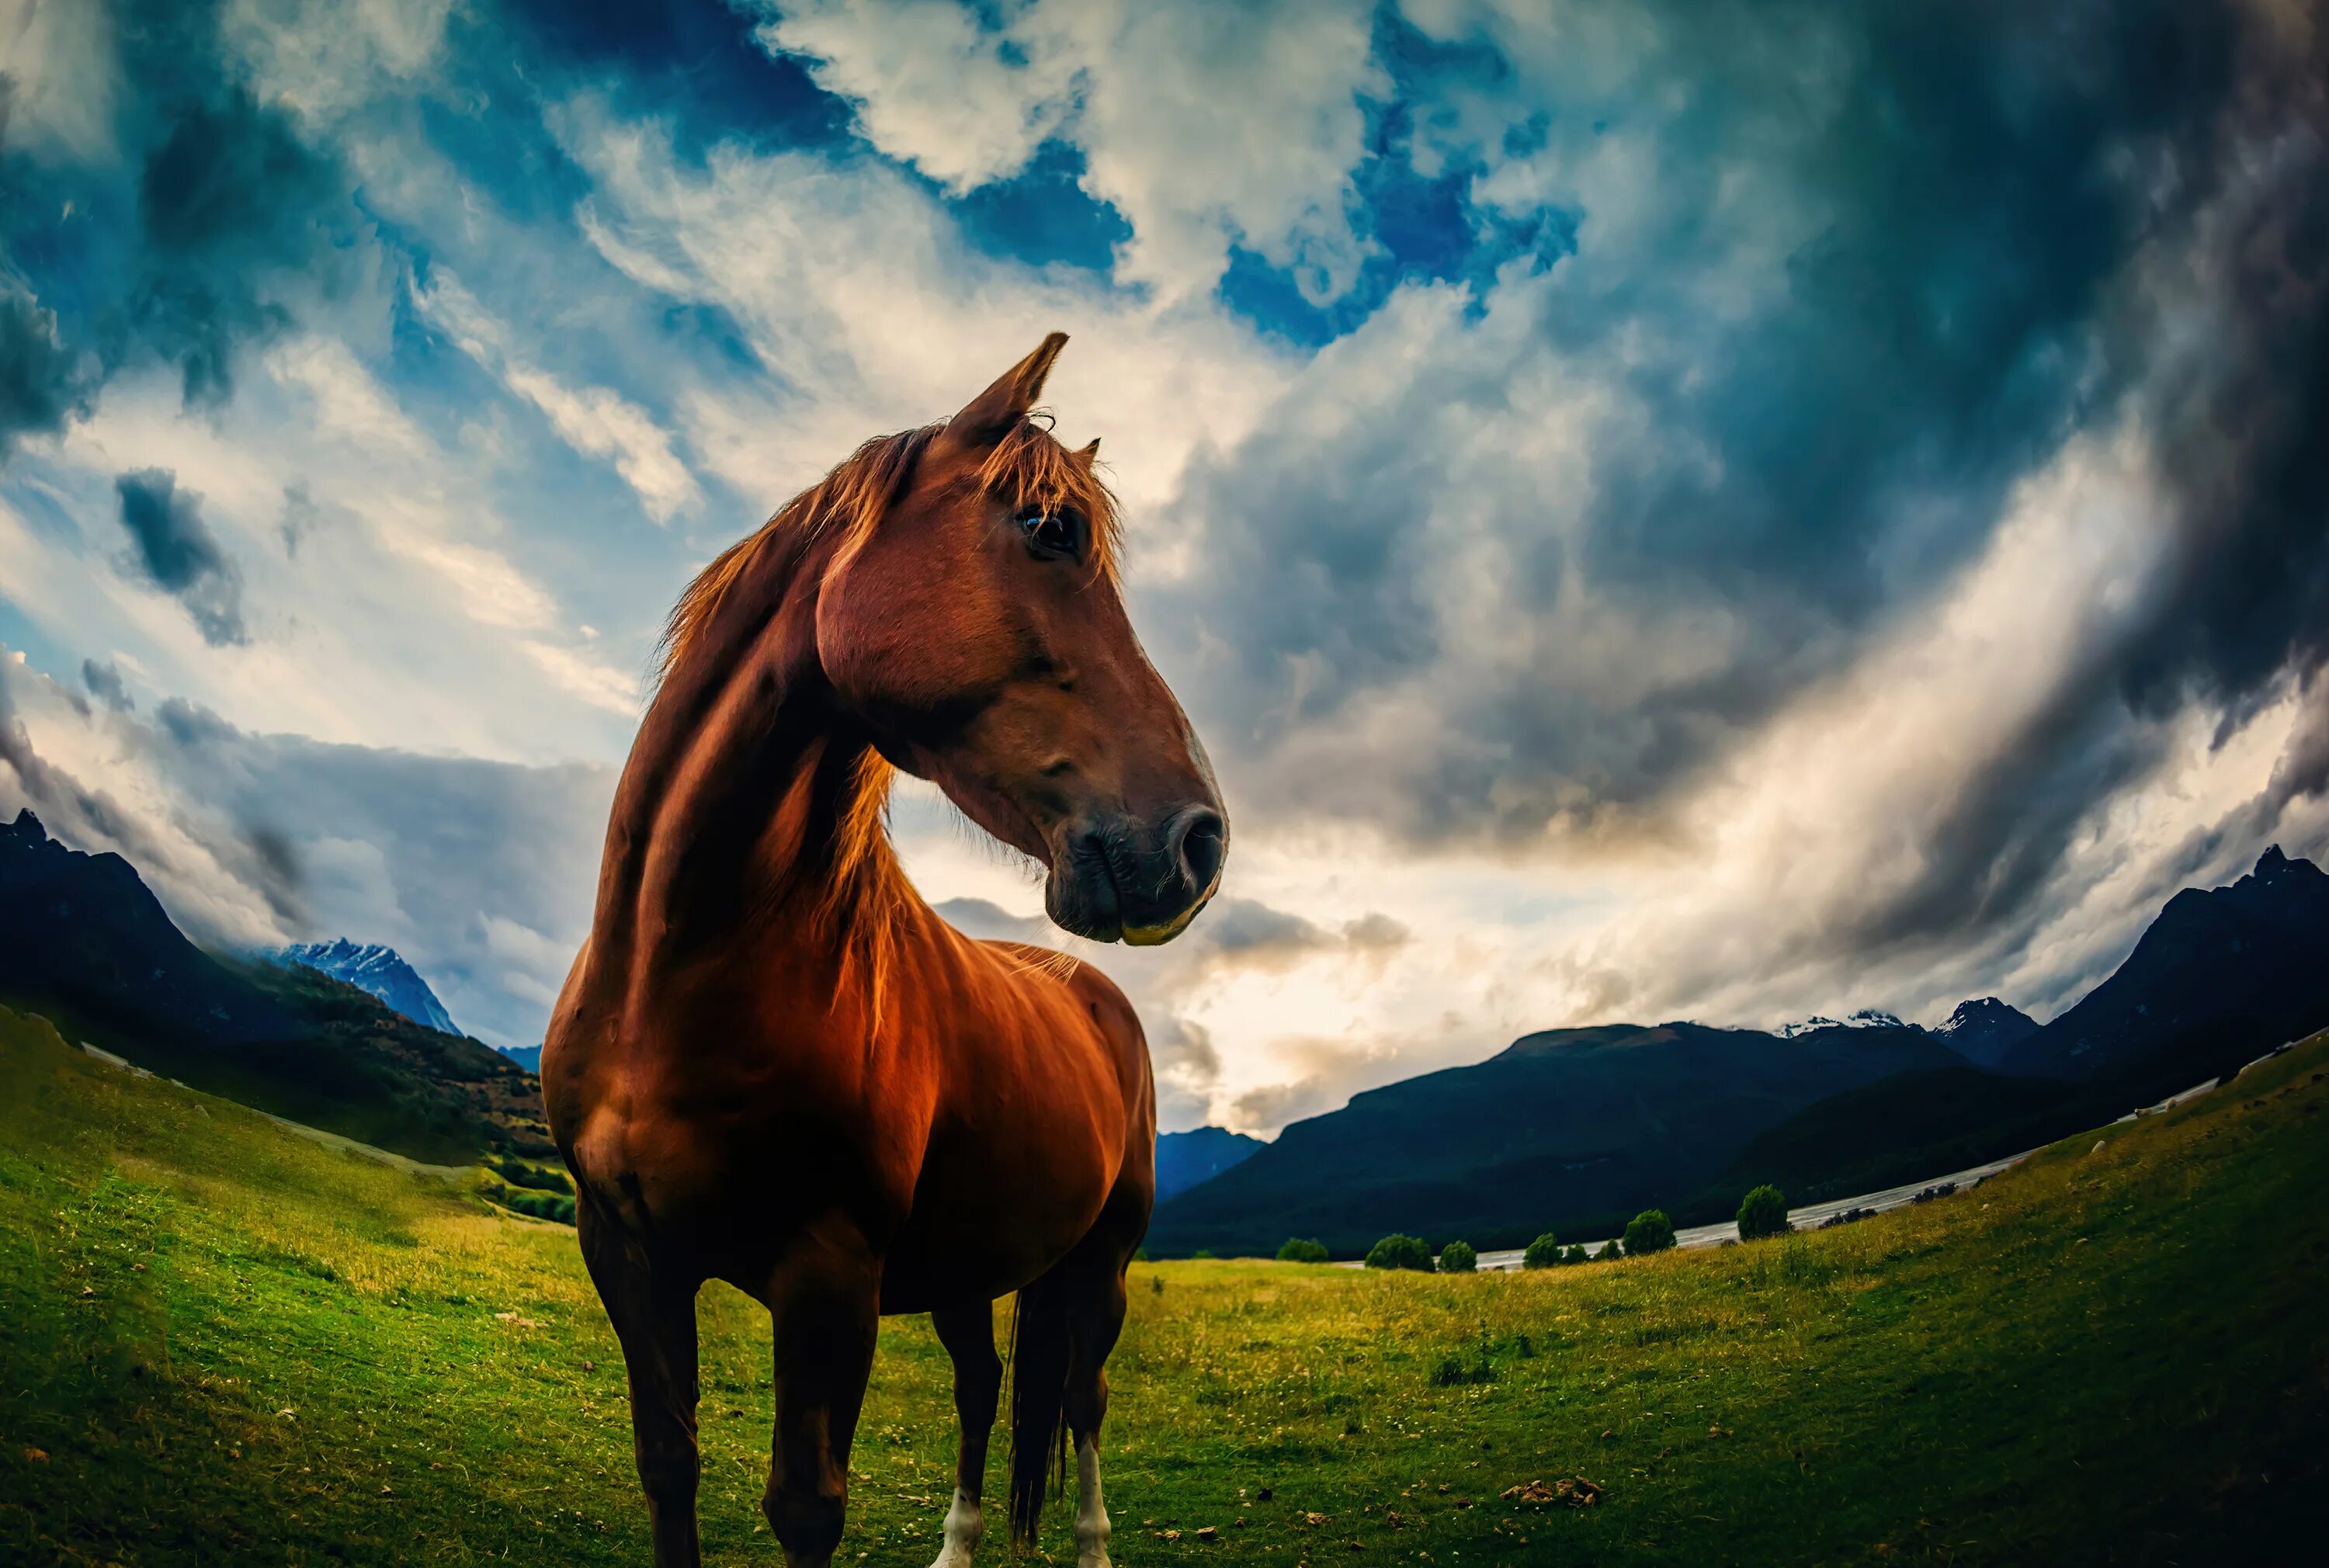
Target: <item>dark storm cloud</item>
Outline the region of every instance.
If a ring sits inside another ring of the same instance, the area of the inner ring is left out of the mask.
[[[55,432],[85,404],[86,385],[78,361],[59,342],[55,315],[22,289],[9,288],[0,294],[0,458],[5,458],[19,435]]]
[[[135,559],[153,583],[180,600],[207,641],[215,646],[246,643],[250,636],[241,612],[241,575],[200,516],[200,496],[177,488],[173,471],[156,468],[125,473],[116,479],[122,522],[136,546]]]
[[[37,157],[0,137],[0,276],[20,270],[40,279],[37,300],[19,288],[0,296],[0,457],[16,432],[61,428],[113,371],[157,359],[175,368],[188,408],[213,406],[231,397],[239,363],[249,345],[361,296],[382,320],[384,264],[373,225],[354,199],[353,180],[335,155],[309,144],[288,108],[257,101],[241,81],[247,68],[221,44],[215,5],[133,0],[112,7],[99,34],[117,78],[108,136],[88,158],[51,146]],[[80,82],[55,90],[94,91]]]
[[[136,705],[129,694],[118,668],[109,662],[84,659],[81,667],[82,681],[89,692],[117,712],[134,712]]]
[[[1842,950],[1878,950],[1980,923],[2025,918],[2082,820],[2157,758],[2145,719],[2198,690],[2238,712],[2319,665],[2329,634],[2329,190],[2324,7],[2166,4],[1693,8],[1608,31],[1634,52],[1583,61],[1542,156],[1556,187],[1615,146],[1646,150],[1585,196],[1578,252],[1432,332],[1389,317],[1327,352],[1279,419],[1193,469],[1178,509],[1204,533],[1196,572],[1164,596],[1171,664],[1197,671],[1210,736],[1261,812],[1364,817],[1412,840],[1541,840],[1544,831],[1645,831],[1794,697],[1847,667],[1986,546],[2013,488],[2079,437],[2136,423],[2155,440],[2184,545],[2170,592],[2128,639],[2083,649],[2042,713],[1986,762],[1923,845],[1925,874],[1884,910],[1857,910],[1813,939]],[[1547,457],[1551,410],[1586,433],[1569,467]],[[1472,577],[1495,584],[1496,619],[1465,616]]]
[[[346,286],[362,227],[335,164],[306,146],[282,110],[256,104],[242,89],[228,89],[214,101],[182,105],[163,121],[137,176],[137,210],[148,254],[146,270],[129,303],[131,322],[146,344],[179,365],[188,406],[230,398],[240,345],[278,331],[294,318],[290,295],[315,290],[329,296]],[[298,280],[294,290],[275,286],[288,277]]]

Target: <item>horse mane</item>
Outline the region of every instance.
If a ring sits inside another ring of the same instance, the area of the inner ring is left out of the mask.
[[[721,552],[684,589],[668,619],[657,652],[656,672],[663,679],[696,656],[731,592],[770,546],[787,536],[804,540],[839,527],[851,542],[871,531],[902,495],[928,444],[946,427],[943,422],[870,438],[816,484],[787,501],[758,529]],[[1114,580],[1122,551],[1117,502],[1088,458],[1070,452],[1051,435],[1042,415],[1024,416],[994,447],[977,474],[982,487],[1014,510],[1072,508],[1089,522],[1094,569]]]

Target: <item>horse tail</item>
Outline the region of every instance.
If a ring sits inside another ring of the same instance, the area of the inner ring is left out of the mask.
[[[1009,1460],[1009,1520],[1014,1540],[1029,1545],[1035,1537],[1045,1497],[1048,1472],[1056,1465],[1064,1485],[1067,1434],[1064,1404],[1071,1355],[1067,1295],[1054,1277],[1045,1276],[1019,1291],[1014,1309],[1011,1362],[1011,1436]]]

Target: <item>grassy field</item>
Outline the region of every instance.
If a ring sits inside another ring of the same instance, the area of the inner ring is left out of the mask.
[[[1839,1230],[1733,1248],[1511,1276],[1432,1277],[1249,1262],[1135,1265],[1132,1319],[1115,1361],[1107,1477],[1119,1563],[2276,1563],[2320,1520],[2329,1465],[2328,1046],[2317,1040],[2177,1113],[2073,1140],[1971,1193]],[[497,1212],[467,1186],[315,1144],[237,1107],[96,1063],[33,1024],[0,1013],[0,1563],[643,1563],[620,1363],[567,1230]],[[921,1567],[936,1552],[954,1444],[946,1360],[922,1319],[889,1321],[853,1464],[851,1526],[839,1560]],[[706,1554],[721,1563],[778,1560],[757,1515],[769,1418],[764,1318],[742,1297],[718,1287],[703,1296]],[[1605,1489],[1589,1509],[1504,1501],[1505,1488],[1578,1476]],[[1071,1563],[1064,1509],[1053,1508],[1042,1545]]]

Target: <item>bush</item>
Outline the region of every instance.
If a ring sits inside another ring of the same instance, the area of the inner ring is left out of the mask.
[[[516,1187],[571,1196],[574,1189],[564,1172],[533,1166],[514,1157],[489,1156],[485,1162],[488,1168]]]
[[[500,1188],[487,1190],[487,1196],[514,1212],[532,1217],[568,1225],[574,1224],[575,1200],[572,1197]]]
[[[1458,1239],[1449,1241],[1443,1249],[1438,1261],[1438,1271],[1443,1273],[1476,1272],[1476,1252],[1467,1242]]]
[[[1625,1257],[1638,1257],[1673,1248],[1675,1244],[1674,1230],[1666,1214],[1661,1209],[1642,1210],[1627,1226],[1623,1238]]]
[[[1432,1255],[1419,1237],[1393,1233],[1380,1239],[1368,1252],[1363,1263],[1370,1269],[1403,1269],[1429,1272],[1434,1269]]]
[[[1594,1256],[1598,1260],[1608,1260],[1622,1258],[1625,1254],[1622,1238],[1613,1238],[1603,1245],[1600,1251]]]
[[[1278,1261],[1296,1263],[1326,1263],[1329,1259],[1328,1250],[1320,1240],[1297,1238],[1288,1238],[1276,1254]]]
[[[1746,1194],[1737,1212],[1737,1224],[1741,1240],[1755,1240],[1785,1234],[1790,1229],[1785,1196],[1775,1186],[1763,1183]]]
[[[1540,1235],[1528,1244],[1523,1258],[1523,1267],[1532,1270],[1553,1266],[1562,1262],[1564,1254],[1554,1233],[1548,1232]]]
[[[1582,1244],[1571,1244],[1561,1255],[1559,1260],[1563,1265],[1582,1263],[1591,1261],[1591,1255]]]

